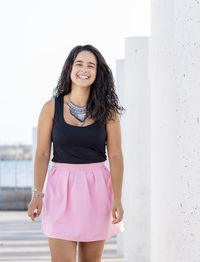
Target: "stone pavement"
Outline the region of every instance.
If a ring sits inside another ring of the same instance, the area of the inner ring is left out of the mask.
[[[41,216],[35,219],[35,223],[28,217],[27,211],[0,211],[0,261],[7,262],[13,261],[16,262],[51,262],[50,252],[48,244],[48,238],[40,231],[41,221]],[[105,244],[102,262],[124,262],[123,258],[116,255],[117,253],[117,248],[116,244],[117,236],[115,235],[107,240]]]

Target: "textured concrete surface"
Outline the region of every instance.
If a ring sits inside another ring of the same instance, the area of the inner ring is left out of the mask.
[[[41,216],[34,222],[29,218],[26,211],[0,211],[0,261],[7,262],[13,261],[28,262],[51,262],[50,252],[48,244],[48,238],[42,234],[40,229],[41,223]],[[115,236],[106,241],[102,258],[102,262],[124,262],[123,258],[117,256],[117,237]]]

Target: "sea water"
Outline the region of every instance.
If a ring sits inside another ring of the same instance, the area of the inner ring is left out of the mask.
[[[34,174],[33,161],[31,160],[10,160],[2,161],[1,159],[0,164],[0,187],[8,187],[6,186],[13,187],[32,187],[34,182]],[[48,167],[48,171],[52,164],[52,163],[51,160]]]

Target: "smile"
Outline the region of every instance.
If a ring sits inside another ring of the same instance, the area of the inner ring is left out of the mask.
[[[77,77],[80,79],[88,79],[90,77],[81,75]]]

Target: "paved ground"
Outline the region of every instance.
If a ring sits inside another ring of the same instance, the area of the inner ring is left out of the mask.
[[[49,246],[47,237],[41,233],[40,229],[41,221],[41,216],[33,222],[28,216],[26,211],[0,211],[0,261],[7,262],[13,261],[18,262],[51,262]],[[115,236],[107,240],[105,245],[102,262],[124,262],[123,258],[117,256],[116,242],[117,236]]]

